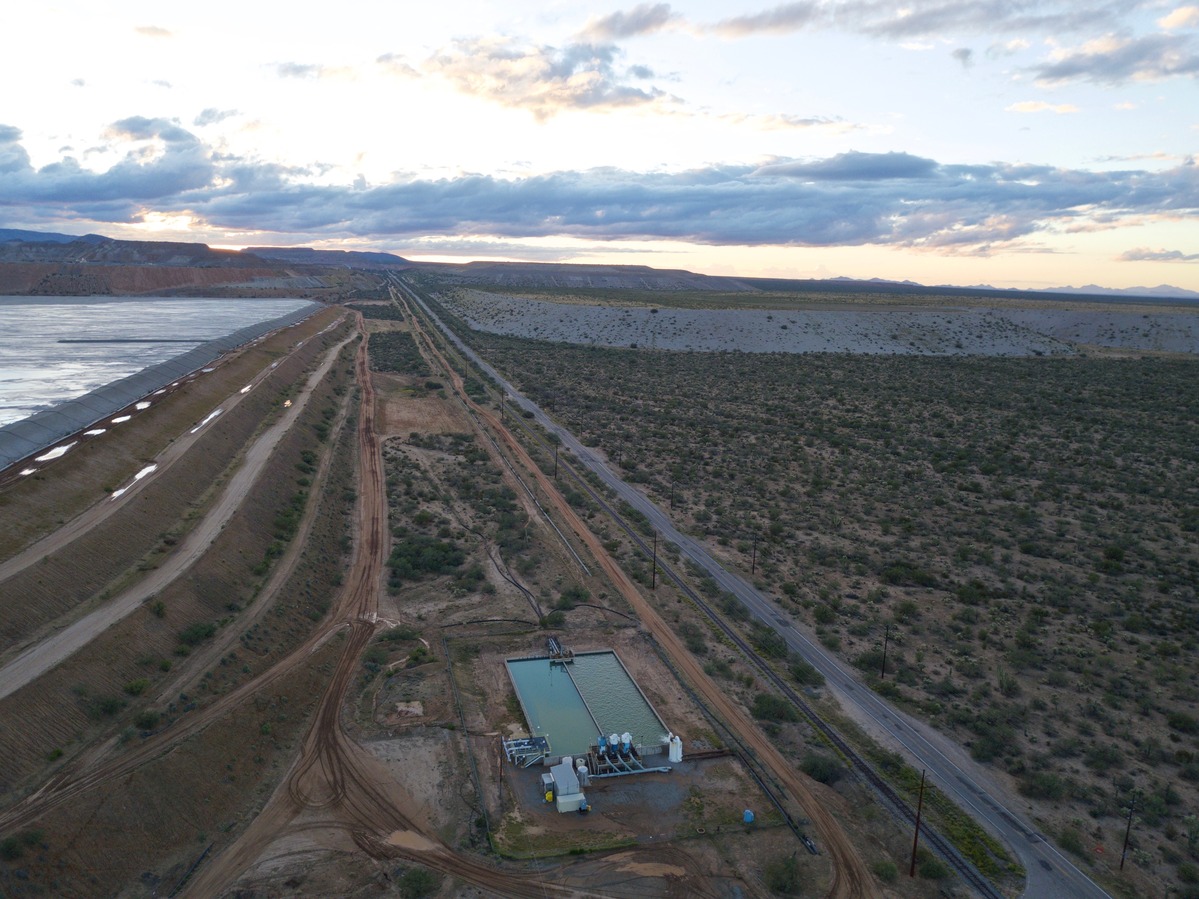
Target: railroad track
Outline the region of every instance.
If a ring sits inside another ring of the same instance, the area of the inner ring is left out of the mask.
[[[770,666],[765,662],[751,645],[717,613],[709,603],[684,581],[674,569],[658,555],[657,566],[709,619],[783,696],[799,710],[813,727],[845,760],[854,774],[869,785],[897,817],[914,827],[917,813],[902,796],[798,693]],[[921,840],[946,861],[959,877],[985,899],[1007,899],[947,838],[921,820]],[[563,471],[579,485],[586,494],[622,528],[636,546],[650,559],[655,555],[650,545],[621,515],[616,508],[583,477],[570,462],[570,456],[559,453],[559,462]],[[523,419],[513,415],[512,420],[534,441],[549,453],[554,449]]]

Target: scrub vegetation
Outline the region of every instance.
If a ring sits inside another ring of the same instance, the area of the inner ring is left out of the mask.
[[[1185,823],[1199,808],[1199,743],[1196,591],[1199,565],[1199,361],[1165,356],[1034,358],[669,353],[552,344],[472,332],[471,339],[492,363],[665,509],[809,625],[824,644],[858,667],[878,692],[958,737],[976,759],[992,765],[1032,802],[1048,830],[1080,833],[1080,845],[1118,850],[1129,805],[1136,800],[1132,855],[1170,880],[1192,860]]]

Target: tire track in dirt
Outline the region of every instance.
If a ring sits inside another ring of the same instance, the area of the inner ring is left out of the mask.
[[[249,489],[260,477],[278,444],[299,418],[314,391],[336,360],[348,339],[332,347],[307,380],[290,407],[249,446],[239,467],[209,510],[172,553],[137,583],[88,614],[17,655],[0,669],[0,698],[7,696],[34,680],[82,648],[107,629],[138,609],[143,603],[186,572],[206,552],[244,500]],[[108,514],[102,507],[119,503],[102,503],[91,511],[92,527],[101,524]]]
[[[463,379],[436,347],[414,314],[410,304],[405,303],[414,326],[447,373],[460,397],[499,437],[517,459],[527,467],[549,501],[588,549],[671,659],[704,698],[749,744],[810,819],[832,857],[834,872],[828,895],[829,899],[856,899],[880,895],[865,864],[831,812],[801,779],[793,767],[738,706],[712,681],[675,633],[649,604],[628,576],[557,490],[556,484],[542,472],[515,437],[493,413],[473,401],[466,394]]]
[[[331,618],[280,664],[115,760],[101,761],[116,740],[83,755],[54,775],[35,793],[0,816],[0,830],[28,826],[46,813],[96,788],[121,779],[172,750],[305,662],[317,648],[342,630],[348,630],[339,660],[296,760],[264,808],[241,836],[200,869],[183,894],[206,899],[226,892],[262,857],[277,838],[315,827],[339,826],[348,832],[359,849],[374,859],[409,859],[494,894],[514,897],[645,896],[645,878],[653,878],[654,892],[679,897],[723,895],[709,887],[699,862],[676,850],[663,869],[628,861],[630,854],[655,856],[659,847],[637,848],[604,858],[573,860],[545,870],[507,870],[471,854],[451,849],[429,826],[426,811],[411,799],[380,762],[350,739],[341,725],[340,714],[363,652],[378,626],[377,605],[388,544],[384,473],[374,415],[375,406],[365,338],[355,363],[361,389],[359,435],[360,490],[357,523],[359,536],[350,575]]]

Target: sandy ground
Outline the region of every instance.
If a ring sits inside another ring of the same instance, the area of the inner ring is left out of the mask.
[[[674,350],[802,353],[811,352],[882,354],[1023,356],[1074,353],[1080,345],[1129,350],[1199,353],[1199,312],[1051,307],[1040,309],[985,307],[878,307],[873,309],[775,310],[689,309],[567,304],[467,290],[441,300],[448,309],[482,331],[550,341],[620,347],[635,346]]]

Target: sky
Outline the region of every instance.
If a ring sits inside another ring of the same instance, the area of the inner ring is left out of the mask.
[[[139,239],[198,241],[225,248],[264,245],[387,250],[416,260],[479,259],[635,264],[738,276],[883,278],[941,284],[1019,287],[1174,285],[1199,291],[1199,6],[1172,0],[817,0],[580,4],[549,0],[294,3],[41,0],[1,8],[0,226]]]

